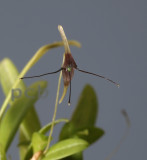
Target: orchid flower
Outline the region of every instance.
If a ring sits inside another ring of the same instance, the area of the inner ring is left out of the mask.
[[[59,31],[64,44],[65,53],[64,54],[63,64],[62,64],[61,68],[56,71],[43,74],[35,76],[25,77],[23,77],[20,79],[31,78],[45,76],[45,75],[58,73],[58,72],[62,71],[63,80],[64,84],[64,88],[63,93],[60,100],[59,101],[60,104],[63,100],[67,92],[68,87],[70,86],[69,96],[68,105],[70,105],[71,93],[71,81],[73,77],[74,73],[74,70],[77,70],[81,72],[93,75],[104,79],[108,81],[109,81],[114,84],[118,87],[119,87],[119,84],[110,79],[107,78],[101,75],[90,72],[83,70],[82,70],[78,68],[76,63],[71,53],[67,39],[64,31],[62,26],[60,25],[59,24],[58,29]]]

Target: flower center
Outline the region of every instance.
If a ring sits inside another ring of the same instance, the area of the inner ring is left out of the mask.
[[[71,67],[67,67],[67,71],[70,72],[71,72]]]

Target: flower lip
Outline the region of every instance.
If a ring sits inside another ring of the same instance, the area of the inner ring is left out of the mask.
[[[69,65],[67,68],[68,73],[69,72],[71,72],[71,67]]]

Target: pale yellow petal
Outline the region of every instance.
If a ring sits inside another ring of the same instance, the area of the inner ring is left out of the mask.
[[[61,97],[59,101],[59,104],[62,103],[63,100],[67,92],[68,86],[64,86],[63,92]]]
[[[69,87],[64,85],[64,87],[62,95],[59,101],[59,104],[62,103],[63,100],[66,94],[68,88]],[[65,54],[64,52],[62,64],[63,65],[65,58]]]

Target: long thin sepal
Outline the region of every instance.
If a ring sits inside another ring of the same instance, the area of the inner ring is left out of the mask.
[[[106,80],[114,84],[118,87],[120,86],[120,85],[112,80],[105,77],[101,75],[90,72],[85,71],[78,68],[74,68],[81,72],[89,74],[96,76],[97,76]]]
[[[61,67],[60,69],[56,71],[43,74],[34,76],[22,77],[19,79],[25,79],[32,78],[41,77],[46,75],[53,74],[57,73],[63,69]]]
[[[60,25],[58,25],[58,29],[59,31],[64,44],[65,52],[66,53],[71,53],[70,50],[68,42],[64,31],[62,26]]]

